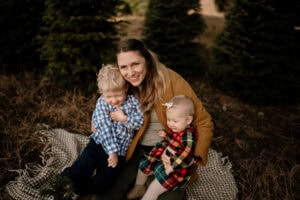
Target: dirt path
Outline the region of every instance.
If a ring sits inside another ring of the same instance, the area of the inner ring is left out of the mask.
[[[214,0],[200,0],[201,6],[202,11],[201,9],[201,11],[202,15],[207,16],[221,17],[222,18],[224,17],[224,13],[218,12],[214,3]]]
[[[200,42],[210,48],[213,46],[215,38],[216,38],[219,33],[223,30],[224,24],[224,13],[218,12],[214,3],[214,0],[200,0],[201,6],[201,13],[205,22],[207,26],[207,27],[203,34],[202,34],[196,39]]]

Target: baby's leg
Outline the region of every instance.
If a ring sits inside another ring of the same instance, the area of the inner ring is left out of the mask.
[[[138,171],[134,187],[127,193],[127,199],[134,199],[139,198],[143,196],[146,190],[146,188],[145,184],[147,180],[148,175],[143,173],[139,168]]]
[[[158,199],[159,195],[160,195],[168,190],[162,186],[158,181],[156,178],[155,178],[149,186],[147,190],[142,199],[143,200],[154,200]]]
[[[144,174],[139,168],[137,175],[135,184],[138,185],[145,185],[145,184],[147,180],[148,175]]]

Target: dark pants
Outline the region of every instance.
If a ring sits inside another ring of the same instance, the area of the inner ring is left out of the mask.
[[[74,184],[74,189],[75,193],[80,194],[97,193],[101,193],[107,190],[117,178],[120,172],[122,167],[124,167],[125,161],[125,156],[118,156],[118,164],[115,168],[109,167],[107,162],[108,156],[104,150],[103,151],[102,145],[97,145],[92,138],[90,140],[78,159],[73,163],[71,167],[66,168],[61,174],[70,178]]]
[[[139,164],[139,163],[141,156],[146,152],[142,149],[143,148],[137,147],[131,159],[127,162],[116,180],[106,192],[99,194],[98,193],[94,199],[99,200],[126,200],[126,196],[128,191],[132,188],[135,183],[135,181]],[[159,196],[158,200],[180,200],[184,199],[184,192],[182,191],[168,191]]]

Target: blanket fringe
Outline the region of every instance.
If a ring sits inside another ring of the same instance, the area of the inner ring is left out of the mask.
[[[230,161],[228,156],[223,156],[222,153],[218,153],[219,156],[221,160],[222,165],[229,170],[232,171],[232,163]]]
[[[30,175],[34,175],[41,171],[42,168],[47,164],[47,160],[49,156],[51,153],[51,145],[49,142],[49,137],[51,137],[55,134],[51,131],[49,131],[50,127],[48,125],[42,124],[38,124],[40,125],[37,125],[41,130],[34,132],[34,136],[35,134],[45,146],[44,147],[39,156],[41,158],[41,162],[42,164],[33,163],[29,163],[25,164],[25,169],[17,169],[7,170],[10,172],[14,172],[18,173],[18,176],[23,176],[30,177]]]

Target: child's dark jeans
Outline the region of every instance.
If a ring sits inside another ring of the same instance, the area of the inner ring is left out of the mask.
[[[118,156],[118,164],[115,168],[109,167],[107,162],[108,156],[104,150],[103,151],[102,145],[97,145],[92,138],[90,140],[78,159],[73,163],[71,167],[66,168],[62,173],[63,176],[67,176],[73,181],[74,185],[74,192],[80,195],[82,194],[97,193],[101,193],[109,188],[113,182],[117,179],[117,177],[125,163],[125,156]]]

